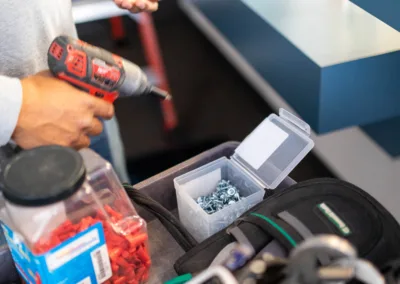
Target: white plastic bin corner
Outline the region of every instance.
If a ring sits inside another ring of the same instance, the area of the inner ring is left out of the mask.
[[[231,224],[244,212],[257,204],[263,199],[265,192],[263,186],[257,182],[247,174],[240,169],[235,163],[225,157],[223,157],[188,173],[179,177],[174,180],[176,190],[179,215],[180,220],[197,241],[201,241]],[[236,186],[240,194],[244,199],[213,214],[206,213],[195,201],[198,197],[207,195],[215,191],[218,183],[221,179],[229,180]]]
[[[230,225],[247,210],[262,201],[266,189],[275,189],[311,150],[315,144],[310,137],[310,126],[282,108],[279,116],[272,114],[265,119],[237,148],[234,153],[229,159],[225,157],[221,158],[174,179],[180,220],[196,240],[200,242]],[[229,180],[237,187],[243,199],[213,214],[207,214],[195,201],[198,197],[207,195],[216,190],[216,186],[221,179]]]

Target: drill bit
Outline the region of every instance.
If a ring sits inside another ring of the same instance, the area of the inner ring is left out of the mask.
[[[171,100],[172,97],[171,96],[169,93],[154,86],[152,86],[149,91],[149,95],[150,94],[157,97],[162,98],[164,100]]]

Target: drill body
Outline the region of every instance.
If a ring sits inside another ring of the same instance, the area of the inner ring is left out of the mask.
[[[90,94],[103,99],[112,103],[117,97],[138,96],[152,93],[164,98],[168,97],[168,94],[150,85],[144,72],[136,65],[118,56],[97,47],[88,44],[80,40],[65,36],[59,36],[51,43],[48,53],[48,65],[53,75],[72,84],[76,87]]]

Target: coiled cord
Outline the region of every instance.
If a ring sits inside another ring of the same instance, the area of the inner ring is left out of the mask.
[[[124,188],[131,200],[132,200],[138,205],[155,215],[182,248],[186,251],[188,251],[199,244],[186,229],[182,224],[173,214],[152,198],[136,189],[132,186],[128,184],[123,184]]]

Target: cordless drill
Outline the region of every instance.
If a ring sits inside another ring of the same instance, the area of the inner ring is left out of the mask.
[[[65,36],[59,36],[51,43],[48,53],[48,63],[50,71],[57,77],[68,82],[78,88],[90,94],[103,99],[112,103],[118,97],[138,96],[150,94],[165,99],[171,99],[168,93],[156,87],[149,84],[146,76],[142,70],[136,65],[120,57],[100,48],[90,45],[80,40]]]

